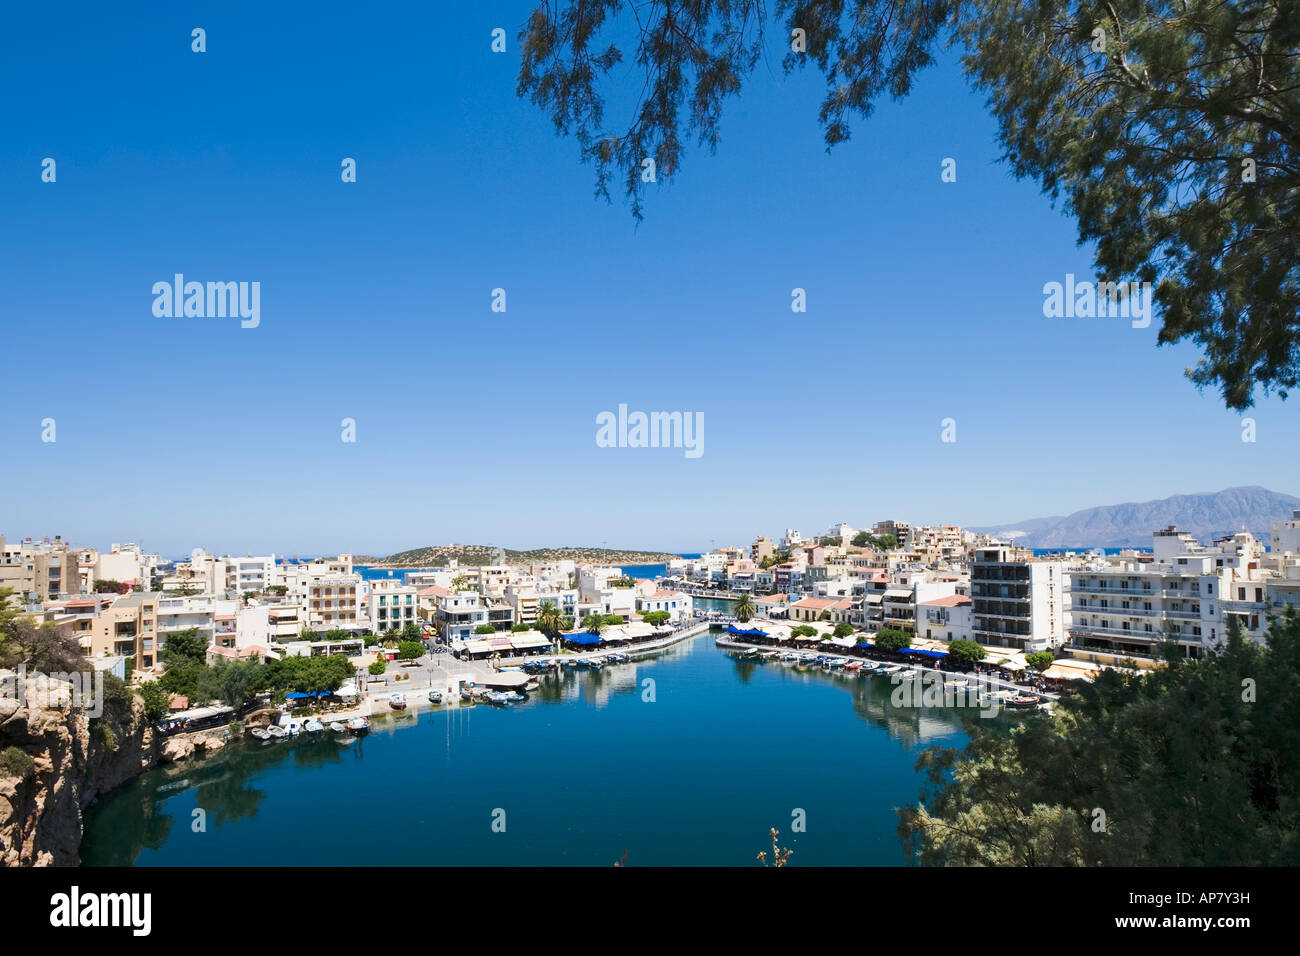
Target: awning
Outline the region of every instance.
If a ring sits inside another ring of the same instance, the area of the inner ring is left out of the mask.
[[[517,649],[524,649],[550,646],[551,642],[545,638],[535,637],[529,638],[515,638],[510,641],[511,645]]]
[[[947,656],[947,652],[943,652],[913,648],[901,648],[899,653],[904,653],[917,654],[933,658],[941,658]]]
[[[590,646],[602,643],[602,639],[597,635],[586,632],[577,632],[562,635],[564,641],[585,646]]]

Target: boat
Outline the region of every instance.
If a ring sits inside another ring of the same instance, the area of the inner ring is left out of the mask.
[[[252,728],[248,733],[255,738],[261,740],[268,740],[271,736],[267,730],[263,728]]]
[[[844,665],[845,671],[859,671],[863,666],[862,661],[850,661]]]
[[[526,699],[525,695],[516,691],[505,691],[504,694],[510,702],[520,702]]]
[[[272,725],[265,729],[270,738],[275,739],[283,739],[289,736],[289,732],[283,727],[276,725]]]
[[[467,688],[462,687],[459,693],[461,700],[467,702],[472,701],[472,692]]]
[[[346,725],[338,721],[330,723],[329,728],[334,734],[343,734],[347,729]]]
[[[1004,705],[1016,709],[1030,709],[1039,705],[1041,698],[1033,695],[1025,694],[1018,694],[1018,695],[1007,697],[1004,701]]]
[[[430,690],[428,693],[428,699],[431,704],[442,704],[442,692],[435,690]]]
[[[485,695],[486,700],[490,703],[503,706],[507,705],[511,701],[506,692],[494,691],[488,691]]]
[[[317,718],[310,718],[304,723],[303,728],[307,733],[317,733],[323,731],[325,728],[324,724]]]
[[[369,730],[370,726],[370,722],[368,718],[363,716],[356,716],[347,721],[347,728],[354,733],[363,733]]]
[[[389,704],[392,709],[399,710],[405,709],[407,705],[404,694],[398,693],[394,693],[389,696]]]

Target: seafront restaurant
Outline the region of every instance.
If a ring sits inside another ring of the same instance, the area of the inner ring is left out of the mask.
[[[457,639],[450,642],[449,646],[452,652],[458,659],[471,660],[487,660],[496,657],[504,658],[509,657],[534,656],[548,652],[552,646],[550,641],[543,636],[526,633],[508,637],[503,635],[482,639]]]

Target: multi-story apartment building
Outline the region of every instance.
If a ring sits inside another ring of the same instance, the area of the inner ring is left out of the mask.
[[[8,544],[4,536],[0,534],[0,588],[12,588],[16,599],[29,599],[34,595],[37,603],[81,593],[81,580],[78,568],[78,555],[60,536],[35,542],[31,538]]]
[[[776,554],[776,548],[772,541],[766,537],[760,536],[750,545],[750,559],[756,564]]]
[[[1069,608],[1067,594],[1068,578],[1065,561],[1033,559],[1027,550],[1006,546],[979,548],[971,565],[972,629],[973,638],[980,643],[1029,651],[1037,651],[1060,646],[1066,640]]]
[[[459,591],[440,597],[437,618],[437,627],[444,641],[471,639],[476,627],[489,623],[489,613],[481,595],[472,591]]]
[[[1171,527],[1154,533],[1152,555],[1094,562],[1073,572],[1071,584],[1071,649],[1095,657],[1156,658],[1158,643],[1172,639],[1188,657],[1197,657],[1223,642],[1230,617],[1235,617],[1248,638],[1261,640],[1267,625],[1268,594],[1271,578],[1261,566],[1262,548],[1249,533],[1222,540],[1213,548],[1204,548],[1194,538]]]
[[[1300,508],[1293,511],[1292,517],[1287,520],[1274,521],[1271,526],[1270,543],[1271,551],[1275,553],[1285,553],[1300,554]]]
[[[422,624],[419,612],[419,599],[420,589],[411,584],[404,584],[395,579],[382,579],[362,583],[362,605],[367,626],[379,635],[394,628],[401,630],[408,624]]]
[[[361,588],[362,580],[360,574],[350,573],[328,574],[310,579],[306,585],[306,606],[308,626],[313,631],[340,629],[359,631],[368,627],[368,618],[361,606]]]
[[[93,657],[123,657],[130,661],[134,669],[152,669],[157,665],[158,625],[158,603],[161,593],[137,591],[117,598],[109,607],[103,609],[95,620],[91,631],[89,653]]]

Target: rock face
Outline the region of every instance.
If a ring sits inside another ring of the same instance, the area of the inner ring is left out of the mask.
[[[71,707],[72,685],[40,675],[27,675],[23,697],[0,696],[0,752],[13,746],[33,759],[35,767],[24,777],[17,777],[0,765],[0,864],[10,866],[78,865],[82,830],[82,811],[96,798],[158,762],[152,729],[144,718],[140,701],[136,697],[116,715],[107,707],[104,717],[91,721],[83,710]],[[14,693],[15,674],[0,670],[0,694]]]

